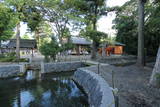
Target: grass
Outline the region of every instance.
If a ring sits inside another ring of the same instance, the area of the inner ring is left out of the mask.
[[[15,52],[11,52],[13,53],[0,54],[0,62],[18,62],[16,60],[16,56]],[[21,62],[29,62],[29,59],[23,58],[22,58],[18,61]]]
[[[157,84],[159,84],[160,86],[160,74],[158,73],[155,75],[157,80]]]

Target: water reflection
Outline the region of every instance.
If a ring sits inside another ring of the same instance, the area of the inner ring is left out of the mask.
[[[60,74],[57,75],[53,74],[42,75],[41,77],[41,81],[39,81],[36,72],[29,71],[28,73],[27,71],[27,75],[25,78],[12,80],[0,80],[0,107],[88,107],[87,101],[87,97],[85,95],[77,86],[72,80],[71,77],[72,74],[68,74],[68,73],[64,75]]]

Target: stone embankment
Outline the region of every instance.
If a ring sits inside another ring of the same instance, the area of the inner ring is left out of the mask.
[[[84,68],[79,68],[75,73],[73,79],[74,77],[74,79],[79,85],[83,87],[83,88],[87,94],[89,98],[89,101],[90,107],[115,107],[115,102],[113,94],[111,89],[106,81],[101,77],[99,75]]]
[[[18,76],[22,73],[24,72],[24,65],[2,65],[4,66],[0,66],[0,78],[6,78]]]
[[[78,61],[74,61],[72,62],[65,62],[51,63],[47,63],[41,64],[41,69],[42,73],[59,72],[72,71],[78,69],[76,68],[84,67],[85,66],[83,62]]]

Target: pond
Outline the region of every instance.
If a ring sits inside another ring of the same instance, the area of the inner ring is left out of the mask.
[[[41,74],[35,71],[27,71],[27,75],[24,77],[18,78],[20,77],[10,79],[2,80],[0,80],[0,107],[88,107],[87,96],[83,91],[72,79],[73,72],[69,73],[53,74],[45,74],[41,75]]]

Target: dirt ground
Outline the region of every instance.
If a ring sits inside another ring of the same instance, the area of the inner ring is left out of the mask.
[[[145,68],[141,68],[135,65],[123,66],[116,66],[111,65],[107,66],[100,66],[100,75],[108,82],[110,86],[113,86],[112,78],[112,74],[114,75],[114,79],[115,88],[118,88],[119,102],[119,107],[160,107],[160,89],[151,87],[149,84],[149,80],[152,72],[152,69]],[[92,70],[92,71],[97,73],[98,69],[97,65],[96,67],[89,67],[88,69]],[[112,72],[113,70],[113,74]]]

